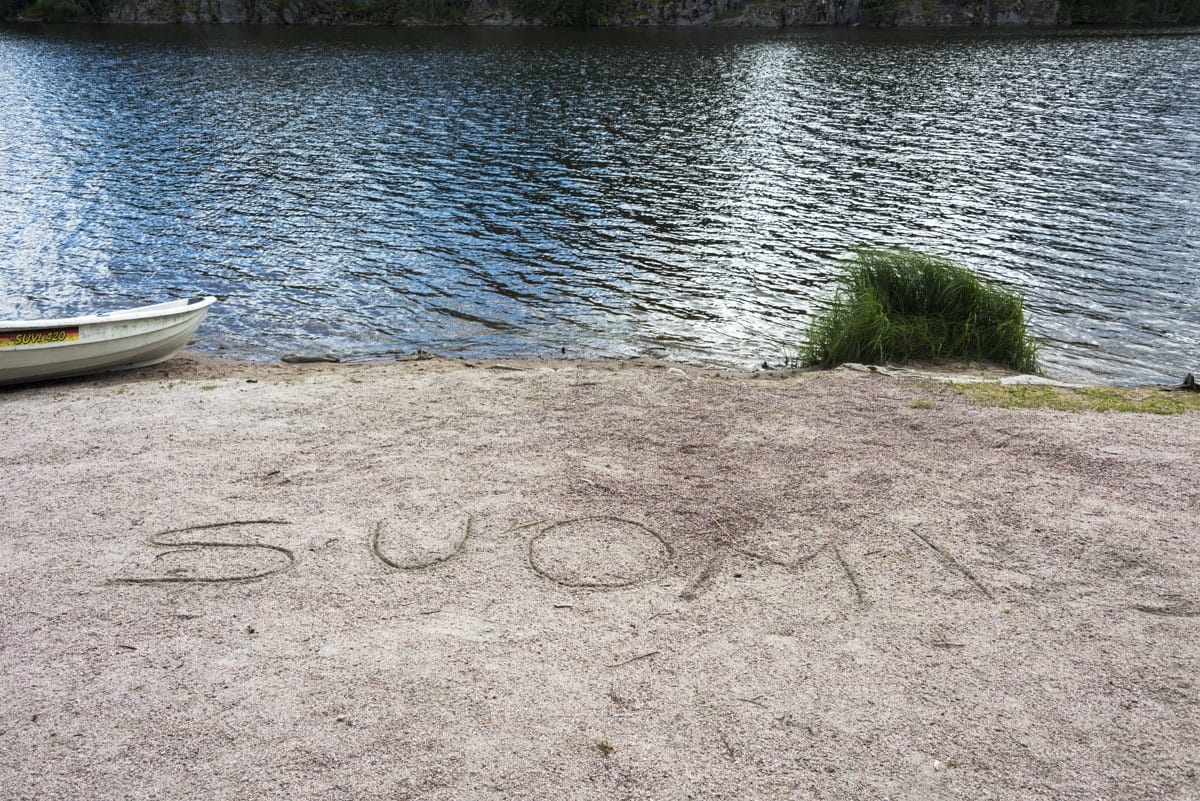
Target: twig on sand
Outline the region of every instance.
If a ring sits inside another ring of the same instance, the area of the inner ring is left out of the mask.
[[[546,519],[540,519],[534,521],[515,525],[503,532],[503,534],[507,534],[524,529],[538,526],[548,522]]]
[[[658,651],[654,651],[632,657],[626,660],[613,664],[607,666],[610,668],[615,668],[624,666],[633,662],[652,657],[661,652]]]

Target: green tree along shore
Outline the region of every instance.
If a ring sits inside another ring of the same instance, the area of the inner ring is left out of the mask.
[[[886,27],[1088,24],[1200,24],[1200,0],[31,0],[0,0],[0,18],[56,22],[156,22],[179,23],[438,25],[524,24],[561,26],[656,25],[713,25],[783,27],[810,25],[858,25]]]

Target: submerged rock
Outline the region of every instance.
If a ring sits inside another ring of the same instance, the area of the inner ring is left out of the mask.
[[[280,361],[291,364],[310,363],[337,363],[341,361],[337,355],[329,353],[319,353],[315,354],[287,354],[281,357]]]

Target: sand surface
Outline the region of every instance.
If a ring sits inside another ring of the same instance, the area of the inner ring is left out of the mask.
[[[0,799],[1179,799],[1200,797],[1200,418],[1169,417],[979,409],[946,391],[876,375],[840,372],[752,377],[646,363],[407,363],[285,366],[230,363],[192,356],[141,372],[0,391],[4,477],[0,493]]]

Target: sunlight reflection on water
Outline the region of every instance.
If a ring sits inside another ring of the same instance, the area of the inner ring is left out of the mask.
[[[471,355],[647,355],[739,365],[777,361],[825,295],[838,260],[857,244],[912,246],[955,258],[1022,291],[1050,372],[1070,377],[1153,382],[1200,367],[1200,36],[1138,33],[469,31],[0,27],[0,317],[57,315],[199,293],[221,295],[199,344],[258,359],[313,348],[369,359],[416,349]]]

